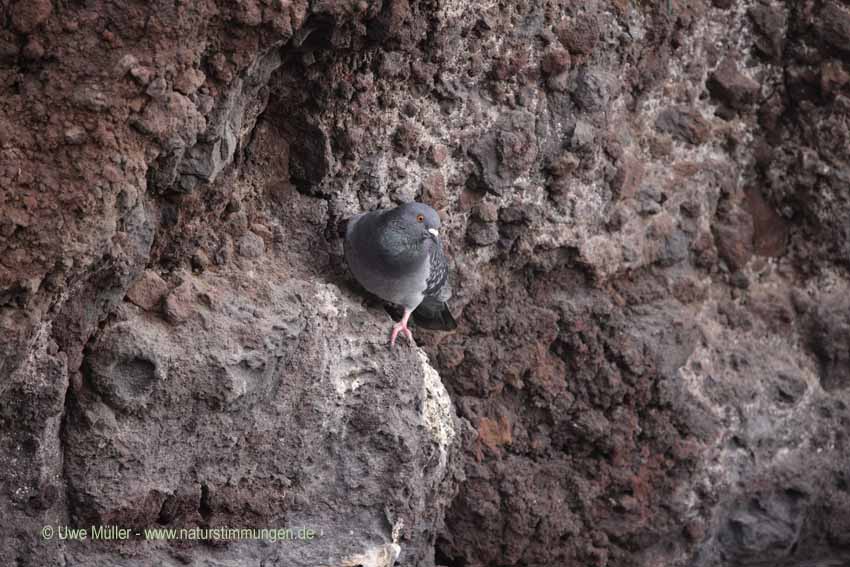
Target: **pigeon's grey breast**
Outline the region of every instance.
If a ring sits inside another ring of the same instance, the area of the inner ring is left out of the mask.
[[[428,287],[429,259],[428,255],[423,255],[422,260],[409,266],[403,271],[394,270],[386,264],[387,251],[381,250],[380,217],[384,211],[374,211],[353,217],[348,224],[345,241],[345,257],[351,271],[360,284],[370,292],[385,300],[413,309],[420,304]]]

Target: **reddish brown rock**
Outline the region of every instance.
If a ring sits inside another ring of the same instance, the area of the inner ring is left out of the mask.
[[[846,85],[850,82],[850,70],[845,65],[838,61],[828,61],[821,64],[820,83],[820,88],[824,95],[830,95],[837,94]]]
[[[191,264],[194,271],[198,272],[202,272],[206,270],[209,266],[211,262],[207,254],[204,250],[200,249],[191,257]]]
[[[846,52],[850,52],[850,8],[845,4],[841,4],[835,0],[826,0],[822,9],[819,15],[820,27],[820,32],[824,40],[839,50]]]
[[[541,64],[541,69],[545,75],[556,75],[568,70],[571,64],[571,60],[569,52],[565,49],[556,47],[557,48],[550,48],[544,55]]]
[[[498,208],[493,202],[485,201],[475,206],[472,212],[473,218],[486,222],[494,222],[498,220]]]
[[[599,23],[594,15],[586,13],[574,19],[565,21],[557,27],[556,33],[562,44],[572,53],[585,55],[591,53],[599,40],[600,30]]]
[[[200,86],[204,84],[206,77],[202,71],[193,68],[187,70],[175,81],[174,86],[175,90],[187,96],[191,95],[197,91]]]
[[[779,257],[785,254],[789,230],[788,224],[766,201],[759,190],[753,186],[746,191],[747,201],[747,208],[753,220],[753,253],[763,256]]]
[[[830,391],[850,389],[850,300],[845,293],[835,293],[821,298],[817,307],[808,319],[808,344],[816,356],[820,365],[819,379],[823,388]]]
[[[660,112],[655,123],[655,128],[659,131],[671,134],[675,138],[693,145],[698,145],[704,143],[707,139],[710,132],[709,125],[697,110],[689,108],[683,108],[668,108]]]
[[[499,233],[498,226],[493,222],[483,222],[474,220],[469,223],[467,230],[467,240],[472,244],[478,246],[488,246],[493,244],[499,240]]]
[[[16,30],[22,33],[29,33],[33,31],[50,17],[52,10],[52,4],[51,0],[17,0],[11,8],[11,23]]]
[[[766,56],[777,61],[781,58],[784,47],[786,30],[786,15],[782,6],[770,3],[760,3],[749,9],[748,14],[758,33],[755,39],[755,44],[758,50]]]
[[[643,178],[644,174],[644,166],[641,161],[629,155],[625,155],[621,161],[617,173],[612,182],[612,187],[620,199],[628,199],[634,197]]]
[[[169,293],[165,300],[163,311],[167,320],[174,325],[179,325],[185,323],[193,313],[194,309],[193,305],[194,301],[192,284],[187,280]]]
[[[429,155],[432,162],[437,165],[441,165],[445,162],[449,155],[448,149],[445,145],[441,144],[436,144],[431,147]]]
[[[733,207],[717,218],[712,226],[717,248],[720,256],[728,265],[732,271],[739,270],[745,266],[753,254],[753,240],[754,232],[752,216],[746,211],[739,207]]]
[[[134,66],[130,68],[130,75],[137,81],[141,84],[145,86],[149,84],[153,77],[154,71],[148,67],[142,66]]]
[[[394,142],[397,148],[404,153],[409,153],[415,150],[420,140],[420,135],[415,125],[412,121],[403,121],[398,127],[394,136]]]
[[[718,67],[710,76],[706,85],[713,97],[735,109],[743,109],[753,104],[756,100],[760,90],[760,86],[757,82],[738,71],[735,61],[730,58],[724,58]]]
[[[34,37],[30,37],[21,53],[27,59],[33,61],[37,61],[41,59],[45,56],[45,49],[41,41]]]
[[[511,425],[506,415],[502,415],[496,420],[485,417],[481,418],[479,422],[478,429],[479,441],[490,449],[496,451],[500,446],[512,444]]]
[[[168,285],[157,273],[150,270],[145,270],[140,277],[127,291],[127,299],[141,308],[147,311],[158,310],[163,297],[168,291]]]
[[[423,201],[429,204],[434,208],[438,210],[443,208],[447,203],[447,195],[446,191],[445,180],[441,172],[435,171],[428,176],[423,184],[422,197],[423,195]]]
[[[206,126],[206,120],[188,98],[174,91],[164,94],[162,99],[149,103],[140,117],[135,123],[140,130],[156,139],[165,150],[173,150],[193,145],[196,141],[198,136]]]
[[[263,240],[259,235],[252,231],[248,231],[237,241],[237,249],[240,256],[251,259],[261,257],[265,252],[265,244]]]

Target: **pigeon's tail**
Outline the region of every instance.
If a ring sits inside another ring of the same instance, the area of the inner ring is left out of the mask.
[[[430,298],[426,297],[413,313],[413,320],[417,325],[426,329],[447,331],[457,329],[457,324],[446,303],[435,298]]]

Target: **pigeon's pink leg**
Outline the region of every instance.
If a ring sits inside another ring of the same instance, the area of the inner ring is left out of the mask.
[[[391,337],[391,347],[393,346],[400,331],[404,331],[404,333],[408,338],[411,344],[415,345],[411,331],[407,328],[407,323],[412,312],[413,311],[406,308],[404,310],[404,314],[400,322],[396,323],[393,327]]]

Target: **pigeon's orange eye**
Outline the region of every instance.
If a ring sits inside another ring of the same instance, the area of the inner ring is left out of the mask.
[[[424,217],[422,214],[418,214],[420,215],[417,215],[416,220],[421,223],[422,222],[424,221]]]

